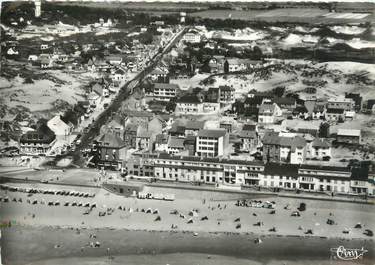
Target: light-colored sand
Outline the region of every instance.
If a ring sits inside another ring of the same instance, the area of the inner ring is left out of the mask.
[[[211,201],[208,196],[205,203],[199,199],[182,199],[180,193],[176,201],[141,200],[133,198],[127,198],[113,194],[101,189],[52,185],[29,184],[30,187],[46,189],[95,192],[96,196],[92,198],[84,198],[71,196],[35,194],[28,198],[26,193],[17,192],[1,191],[1,196],[9,196],[10,200],[22,198],[22,202],[1,202],[0,209],[1,220],[13,220],[17,223],[23,225],[41,226],[45,225],[100,228],[107,227],[131,229],[142,229],[170,231],[172,224],[177,225],[176,231],[184,230],[202,232],[232,232],[266,234],[295,235],[303,235],[308,229],[312,229],[315,236],[353,238],[367,238],[363,233],[364,229],[375,230],[374,205],[368,205],[338,202],[331,202],[311,200],[297,200],[274,197],[262,198],[263,201],[267,200],[276,202],[276,214],[270,214],[270,209],[246,207],[238,207],[234,205],[235,201]],[[39,204],[43,199],[45,202],[58,201],[62,204],[68,202],[96,203],[97,207],[88,215],[83,215],[85,208],[73,206],[50,206]],[[297,208],[301,201],[307,203],[307,210],[301,213],[302,217],[291,217],[291,212]],[[116,209],[112,214],[102,217],[98,216],[99,211],[106,211],[108,207]],[[158,214],[145,213],[140,211],[149,209],[158,210]],[[184,218],[169,213],[175,209],[186,217]],[[189,216],[189,210],[198,209],[198,216]],[[328,218],[333,219],[338,225],[330,225],[326,224]],[[363,229],[353,229],[354,225],[359,222],[363,224]],[[37,205],[25,203],[27,199],[39,201]],[[341,233],[346,227],[351,229],[350,235]],[[271,227],[276,227],[276,232],[268,232]],[[253,226],[258,222],[264,222],[263,226]],[[161,221],[155,221],[157,216],[161,216]],[[290,210],[283,209],[288,203]],[[119,205],[127,210],[118,210]],[[205,216],[209,219],[204,221],[200,219]],[[188,223],[188,218],[192,218],[193,223]],[[241,223],[241,228],[236,228],[237,223]],[[237,218],[241,218],[240,222],[233,222]],[[179,193],[187,192],[179,189]],[[190,198],[187,193],[186,198]],[[301,226],[302,230],[297,229]]]

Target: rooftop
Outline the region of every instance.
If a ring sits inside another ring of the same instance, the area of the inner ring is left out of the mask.
[[[198,132],[198,136],[201,137],[206,137],[217,138],[224,137],[226,134],[226,130],[224,129],[211,129],[209,130],[201,130]]]
[[[338,129],[337,135],[340,136],[355,136],[360,137],[361,135],[361,130],[357,129]]]

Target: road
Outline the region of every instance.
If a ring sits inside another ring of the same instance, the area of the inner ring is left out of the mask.
[[[121,106],[123,101],[129,97],[133,93],[134,87],[135,89],[155,67],[159,62],[165,53],[169,52],[169,51],[182,37],[188,28],[185,27],[177,33],[169,42],[164,48],[161,52],[157,53],[151,60],[146,68],[139,73],[131,80],[126,83],[120,90],[118,94],[111,103],[95,120],[92,125],[88,127],[88,131],[82,135],[81,139],[81,143],[76,147],[75,151],[68,154],[73,156],[75,164],[82,165],[84,161],[82,161],[81,152],[84,149],[90,144],[99,133],[101,126],[105,124],[112,113],[116,113]]]

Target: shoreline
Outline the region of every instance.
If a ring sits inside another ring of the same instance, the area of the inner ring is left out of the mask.
[[[369,251],[360,262],[367,265],[373,264],[375,257],[375,242],[371,239],[352,239],[297,236],[265,235],[258,235],[254,233],[210,232],[201,232],[197,235],[190,231],[169,231],[114,229],[110,228],[80,229],[51,226],[15,226],[2,230],[2,251],[4,265],[11,264],[17,265],[32,264],[50,264],[48,263],[37,263],[42,261],[66,258],[84,258],[101,257],[108,258],[107,248],[111,249],[110,254],[114,256],[139,255],[158,255],[178,253],[198,253],[208,255],[221,255],[264,263],[279,259],[291,261],[306,260],[321,260],[331,262],[330,249],[341,245],[347,248],[359,248],[363,247]],[[100,247],[92,248],[88,246],[88,242],[96,242],[100,242]],[[253,241],[259,237],[263,240],[261,244],[257,244]],[[90,238],[89,234],[95,234],[95,239]]]

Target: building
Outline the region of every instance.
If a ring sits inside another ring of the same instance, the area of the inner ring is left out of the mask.
[[[326,121],[335,122],[344,122],[345,120],[345,110],[342,108],[327,108],[326,112],[325,113],[325,117]]]
[[[172,99],[176,97],[179,86],[176,84],[159,83],[155,83],[153,89],[153,93],[152,95],[155,100],[164,101],[169,101]]]
[[[321,166],[317,165],[303,165],[298,169],[298,173],[299,189],[307,191],[322,191],[342,193],[350,193],[350,186],[351,172],[350,168],[346,167]]]
[[[272,103],[265,101],[259,106],[258,121],[260,123],[265,123],[267,124],[276,122],[276,118],[282,116],[282,111],[279,106],[275,103]]]
[[[239,72],[254,68],[257,65],[261,63],[261,61],[246,59],[233,58],[229,58],[225,61],[224,66],[224,71],[227,72]]]
[[[47,123],[48,128],[52,131],[53,131],[56,136],[66,136],[71,134],[74,128],[74,125],[71,123],[68,124],[63,121],[59,115],[56,115],[56,116],[49,120]]]
[[[219,102],[223,104],[231,104],[235,102],[235,89],[228,86],[219,86]]]
[[[183,151],[185,148],[184,144],[185,138],[182,138],[174,136],[169,136],[167,146],[167,153],[170,154],[177,154]]]
[[[189,94],[183,96],[177,100],[176,104],[175,113],[177,115],[190,115],[211,114],[216,113],[221,110],[220,109],[220,103],[216,102],[204,102],[202,98],[196,95],[189,95]]]
[[[251,179],[258,179],[260,173],[262,173],[265,166],[258,162],[252,162],[240,160],[231,160],[215,158],[203,158],[192,156],[172,156],[165,154],[159,154],[159,156],[153,159],[154,161],[154,174],[155,178],[162,180],[188,182],[215,184],[226,184],[239,186],[243,184],[251,183]]]
[[[327,159],[331,157],[331,146],[328,142],[323,139],[315,138],[311,143],[308,152],[308,156],[313,159],[323,160],[323,159],[327,158]]]
[[[117,69],[112,76],[112,80],[115,81],[120,82],[125,80],[126,78],[126,73],[125,71],[121,69]]]
[[[194,30],[190,30],[190,31],[184,34],[183,39],[185,41],[189,43],[200,43],[201,41],[201,36],[198,32]]]
[[[361,142],[361,130],[357,129],[338,129],[337,133],[336,140],[337,143],[356,144],[360,144]]]
[[[296,108],[297,106],[296,99],[291,97],[275,97],[272,101],[278,105],[281,109],[287,112],[293,112]]]
[[[213,157],[222,156],[226,153],[226,149],[228,148],[229,141],[229,137],[226,131],[221,129],[213,130],[204,129],[199,131],[197,136],[196,143],[196,155],[203,157]]]
[[[259,138],[257,132],[253,130],[244,130],[244,129],[239,132],[238,137],[240,139],[241,143],[240,150],[243,151],[247,151],[251,153],[257,150],[258,144],[259,143],[258,138]]]
[[[37,129],[33,131],[29,131],[21,136],[19,141],[20,149],[20,154],[29,155],[45,155],[49,152],[56,141],[56,137],[53,131],[48,128],[47,124],[39,123]]]
[[[353,99],[351,98],[337,97],[339,98],[333,98],[328,100],[327,105],[327,109],[342,109],[346,111],[353,111],[355,108],[355,103]]]
[[[136,124],[128,124],[125,126],[124,133],[124,142],[125,146],[136,149],[135,148],[137,147],[136,142],[138,125]]]
[[[366,170],[357,170],[359,167],[345,167],[314,165],[295,165],[275,163],[270,163],[264,164],[259,162],[239,160],[231,160],[220,158],[213,158],[190,156],[174,156],[163,153],[158,154],[153,154],[142,162],[147,165],[152,165],[154,178],[165,181],[174,181],[211,184],[218,186],[224,185],[246,190],[252,188],[268,190],[301,190],[307,192],[322,192],[340,194],[354,194],[352,195],[364,194],[373,195],[375,186],[373,181],[374,173],[372,166],[363,167],[359,168]],[[150,169],[148,174],[152,174]]]
[[[111,168],[119,170],[123,168],[123,162],[126,156],[125,144],[122,139],[114,134],[110,133],[106,133],[98,138],[97,143],[99,154],[100,160],[99,158],[98,166],[107,168]]]
[[[306,153],[306,140],[301,137],[291,133],[283,134],[275,132],[266,132],[262,140],[263,148],[263,161],[268,163],[269,162],[284,162],[292,164],[301,164],[305,161]]]

